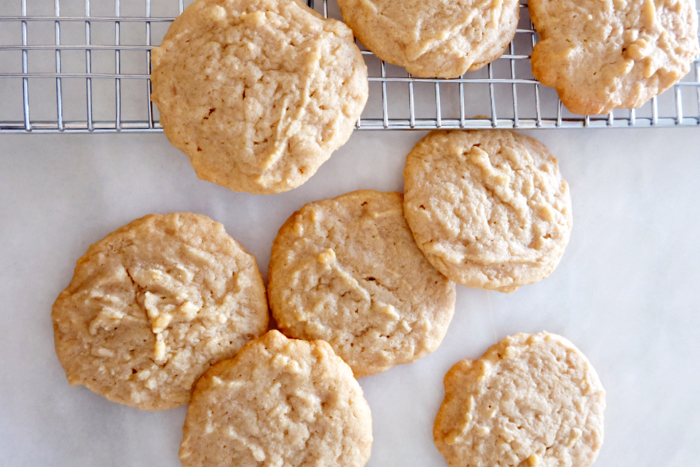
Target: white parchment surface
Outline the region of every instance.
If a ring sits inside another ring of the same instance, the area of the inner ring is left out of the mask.
[[[457,309],[448,334],[438,350],[418,362],[360,380],[373,413],[374,446],[369,466],[444,466],[444,460],[432,443],[432,423],[443,397],[442,378],[451,365],[463,358],[477,358],[486,348],[508,334],[544,330],[562,334],[578,345],[597,369],[608,394],[604,445],[596,466],[692,466],[700,459],[700,180],[700,128],[679,129],[535,131],[526,133],[543,141],[558,158],[573,197],[574,228],[568,248],[558,269],[547,279],[509,295],[458,287]],[[228,232],[255,255],[265,276],[272,241],[283,222],[304,203],[364,188],[401,191],[404,158],[422,132],[357,132],[305,186],[287,193],[268,196],[239,194],[197,179],[185,155],[170,146],[164,135],[14,135],[0,137],[0,466],[120,466],[176,467],[185,408],[151,413],[111,403],[82,387],[70,387],[54,353],[50,310],[55,297],[69,283],[76,260],[95,242],[113,230],[144,214],[183,211],[201,212],[224,224]]]

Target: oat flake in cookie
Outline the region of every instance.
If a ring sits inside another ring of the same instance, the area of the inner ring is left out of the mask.
[[[371,413],[362,391],[351,370],[324,341],[311,342],[288,339],[275,330],[245,345],[234,359],[221,362],[208,371],[196,385],[183,428],[183,439],[179,454],[183,467],[333,466],[362,467],[370,457],[372,439]]]
[[[289,218],[281,228],[273,245],[269,270],[269,298],[273,315],[281,331],[290,336],[308,340],[321,339],[330,343],[336,353],[348,363],[357,377],[375,374],[397,365],[410,363],[435,350],[443,339],[454,312],[455,300],[455,285],[429,264],[414,242],[403,215],[402,194],[361,190],[330,199],[309,203]]]
[[[366,102],[368,93],[367,68],[350,30],[342,22],[324,19],[300,2],[292,0],[198,0],[186,9],[172,24],[160,46],[153,49],[152,64],[153,101],[157,104],[164,130],[172,144],[186,153],[199,177],[236,191],[265,194],[287,191],[299,186],[309,179],[332,153],[347,141]]]
[[[349,25],[362,44],[383,60],[396,65],[404,66],[408,72],[421,77],[455,78],[469,71],[477,70],[501,56],[516,33],[520,6],[518,0],[486,0],[478,2],[470,0],[338,0],[344,21]]]
[[[531,18],[540,38],[532,54],[532,74],[543,84],[556,89],[562,102],[571,112],[587,115],[603,114],[619,108],[638,108],[654,96],[663,92],[686,75],[695,56],[699,53],[697,16],[694,0],[635,0],[621,1],[579,0],[528,0]]]
[[[83,257],[78,260],[73,279],[54,304],[52,314],[56,352],[71,385],[83,385],[112,401],[148,410],[159,410],[172,408],[188,403],[194,382],[214,363],[234,356],[245,343],[266,331],[268,320],[268,310],[263,282],[254,258],[226,233],[222,225],[202,215],[187,213],[150,215],[132,222],[91,246]]]
[[[605,407],[605,392],[595,371],[586,358],[571,342],[559,336],[542,332],[534,335],[520,334],[506,338],[492,347],[478,360],[462,360],[451,368],[444,379],[445,397],[437,415],[434,427],[434,441],[450,467],[474,466],[535,467],[587,467],[594,463],[603,442],[603,414]]]
[[[458,131],[433,131],[421,140],[408,155],[404,174],[405,186],[404,206],[406,218],[418,245],[432,264],[450,279],[470,287],[512,292],[522,285],[534,283],[548,276],[559,263],[569,239],[572,223],[571,200],[567,183],[562,179],[556,160],[540,142],[516,132],[501,130],[484,130]]]

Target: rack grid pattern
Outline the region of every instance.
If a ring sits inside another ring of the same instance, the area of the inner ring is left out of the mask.
[[[19,132],[45,133],[64,132],[161,132],[157,109],[150,101],[151,48],[159,43],[170,24],[192,0],[115,0],[99,2],[88,0],[55,0],[51,3],[22,0],[0,0],[0,133]],[[700,59],[696,58],[689,74],[672,88],[636,110],[617,110],[608,115],[582,116],[572,114],[565,109],[552,89],[540,85],[531,74],[530,56],[537,37],[529,17],[526,3],[521,0],[520,21],[515,38],[503,56],[482,69],[455,79],[429,79],[413,77],[402,68],[385,63],[366,50],[362,50],[369,72],[370,93],[367,106],[356,125],[357,129],[513,128],[654,127],[700,125]],[[310,6],[326,17],[341,19],[336,2],[307,0]]]

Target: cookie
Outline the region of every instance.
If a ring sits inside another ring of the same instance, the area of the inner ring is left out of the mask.
[[[532,138],[512,131],[500,130],[484,130],[458,131],[433,131],[421,140],[408,155],[404,174],[405,186],[404,207],[406,218],[419,247],[434,266],[452,280],[470,287],[512,292],[522,285],[534,283],[548,276],[559,263],[569,239],[572,223],[572,209],[568,185],[561,177],[556,159],[550,155],[545,146]]]
[[[364,466],[370,457],[372,438],[371,413],[362,391],[351,370],[332,350],[325,341],[310,342],[288,339],[275,330],[270,332],[245,345],[234,359],[221,362],[209,370],[196,385],[183,428],[184,435],[179,454],[183,467],[218,466],[253,467],[262,466]]]
[[[379,58],[393,64],[405,67],[408,72],[419,77],[456,78],[467,72],[479,69],[502,55],[515,35],[519,16],[519,0],[486,0],[479,3],[463,0],[338,0],[344,21],[348,24],[360,41]]]
[[[187,213],[175,213],[163,215],[149,215],[124,226],[90,247],[85,255],[78,260],[71,284],[57,297],[52,314],[56,352],[71,385],[82,385],[112,401],[147,410],[159,410],[172,408],[188,403],[194,382],[214,363],[234,356],[245,343],[265,332],[268,322],[268,311],[263,281],[254,258],[226,233],[222,225],[202,215]]]
[[[308,340],[321,339],[330,343],[336,353],[348,363],[357,377],[379,373],[395,365],[410,363],[436,349],[444,336],[453,314],[455,303],[455,285],[431,266],[416,246],[403,216],[401,194],[362,190],[331,199],[310,203],[291,216],[281,228],[273,245],[268,273],[269,280],[268,293],[273,315],[281,331],[289,336]]]
[[[350,30],[341,22],[323,18],[297,0],[198,0],[187,8],[172,24],[159,47],[153,49],[151,78],[153,86],[152,100],[157,104],[163,129],[170,142],[188,155],[197,174],[200,178],[234,190],[258,194],[278,193],[298,187],[311,177],[331,154],[348,140],[367,100],[368,92],[367,68]]]
[[[605,392],[595,371],[586,358],[571,342],[559,336],[542,332],[534,335],[518,334],[504,339],[492,347],[478,360],[462,360],[451,368],[444,379],[445,397],[437,415],[434,427],[434,442],[450,467],[469,465],[474,466],[509,466],[513,467],[562,466],[587,467],[594,463],[603,442],[603,414],[605,407]]]
[[[666,1],[632,0],[621,2],[603,2],[596,0],[528,0],[531,18],[540,38],[532,54],[532,73],[543,84],[556,89],[562,102],[571,112],[586,115],[605,114],[615,109],[640,107],[652,97],[663,92],[686,75],[695,56],[699,53],[697,14],[693,0],[670,0]]]

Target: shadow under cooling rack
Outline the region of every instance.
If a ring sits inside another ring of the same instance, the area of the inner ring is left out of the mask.
[[[0,0],[0,132],[139,132],[162,131],[157,108],[150,101],[150,50],[159,44],[172,21],[192,1],[174,0],[119,0],[92,3],[88,0],[60,0],[37,2],[22,0]],[[522,3],[516,36],[503,56],[480,70],[467,73],[458,79],[427,79],[410,76],[403,68],[384,63],[360,45],[369,71],[369,97],[367,105],[356,125],[357,129],[512,128],[648,127],[659,126],[700,125],[700,62],[695,60],[687,77],[637,110],[618,110],[608,115],[582,116],[570,113],[561,104],[554,90],[541,85],[532,77],[530,58],[537,37],[530,21],[526,4]],[[342,19],[335,0],[309,0],[310,5],[326,17]]]

